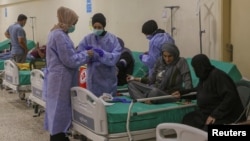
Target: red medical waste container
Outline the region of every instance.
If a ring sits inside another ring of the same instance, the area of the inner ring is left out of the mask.
[[[81,66],[79,70],[79,86],[85,88],[87,87],[86,80],[87,73],[86,70],[86,66]]]

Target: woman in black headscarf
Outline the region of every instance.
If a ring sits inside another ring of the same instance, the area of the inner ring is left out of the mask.
[[[192,91],[197,91],[197,97],[196,95],[197,101],[198,109],[185,115],[183,119],[183,123],[205,130],[207,130],[207,125],[212,124],[227,124],[235,122],[237,120],[241,121],[244,120],[244,116],[240,119],[238,119],[242,113],[244,108],[242,104],[235,84],[231,78],[224,72],[218,69],[211,64],[209,59],[206,55],[202,54],[198,54],[192,58],[191,64],[194,69],[196,75],[199,79],[198,85],[195,89],[191,90],[180,91],[180,95],[179,96]],[[176,96],[179,93],[172,94]]]
[[[128,87],[130,96],[135,99],[150,97],[162,96],[171,94],[172,92],[177,91],[183,89],[188,89],[192,88],[192,83],[190,71],[187,62],[185,58],[181,57],[180,56],[179,50],[175,44],[170,43],[166,43],[162,45],[161,54],[154,66],[153,72],[151,77],[138,78],[134,78],[134,77],[129,75],[127,78],[128,82],[129,80]],[[157,103],[163,103],[168,101],[170,100],[159,100],[157,101],[152,101],[150,102]]]

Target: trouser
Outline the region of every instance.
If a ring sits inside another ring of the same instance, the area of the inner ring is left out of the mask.
[[[57,133],[59,134],[51,135],[50,136],[50,141],[70,141],[66,134],[64,133]]]
[[[195,127],[205,131],[207,131],[207,125],[205,125],[206,120],[208,116],[203,114],[200,110],[195,110],[195,111],[188,113],[183,117],[182,123],[187,125]]]
[[[128,83],[128,87],[129,95],[132,97],[130,98],[136,99],[152,97],[163,96],[169,95],[169,94],[155,87],[147,86],[149,85],[145,84],[135,81],[131,81]],[[167,99],[163,99],[150,101],[153,103],[158,104],[163,103],[174,102],[178,100],[174,98],[169,98]]]
[[[13,60],[17,63],[25,63],[26,59],[26,54],[13,54],[12,56]]]

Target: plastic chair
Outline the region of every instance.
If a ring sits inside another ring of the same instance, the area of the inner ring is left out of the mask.
[[[184,124],[176,123],[160,123],[156,128],[156,141],[206,141],[208,140],[208,136],[207,132],[204,131],[200,129],[189,126]]]
[[[246,114],[243,114],[236,120],[234,124],[241,124],[248,123],[250,120],[250,81],[244,80],[242,80],[236,83],[236,84],[239,95],[242,103],[244,107],[244,112],[242,112]],[[238,123],[238,121],[242,116],[246,116],[247,120],[246,122]]]

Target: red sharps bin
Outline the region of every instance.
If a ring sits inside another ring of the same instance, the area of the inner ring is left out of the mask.
[[[87,88],[86,81],[87,72],[86,71],[86,66],[81,66],[79,70],[79,86],[85,88]]]

